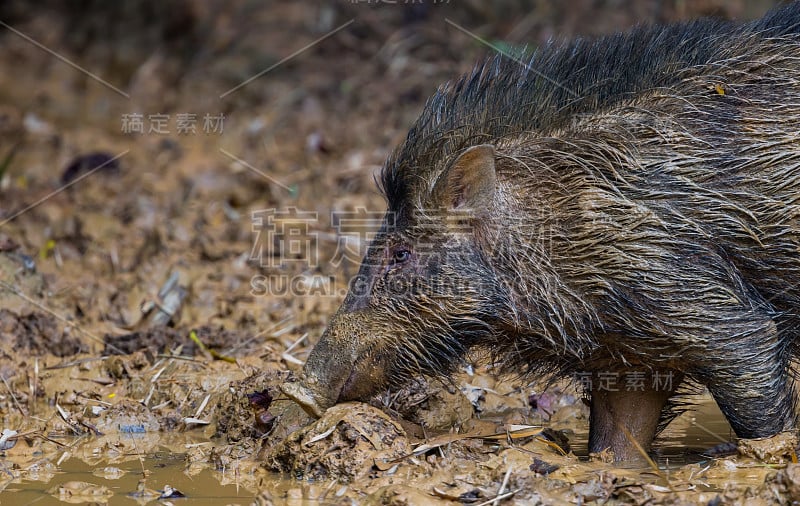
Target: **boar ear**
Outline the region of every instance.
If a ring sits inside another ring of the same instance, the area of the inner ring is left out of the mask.
[[[485,209],[492,201],[496,185],[495,158],[495,148],[490,143],[471,147],[462,152],[452,165],[441,174],[435,184],[433,195],[437,204],[448,209],[469,209],[478,210]]]

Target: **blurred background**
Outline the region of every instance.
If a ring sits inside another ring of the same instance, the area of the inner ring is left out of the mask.
[[[284,321],[286,344],[309,332],[313,341],[341,300],[347,277],[356,271],[359,253],[335,265],[331,261],[343,243],[331,220],[332,213],[365,210],[379,214],[385,207],[372,179],[437,86],[469,69],[480,58],[495,53],[480,38],[501,49],[536,48],[552,40],[599,36],[641,23],[664,23],[704,16],[738,19],[756,18],[779,2],[768,0],[645,0],[355,1],[336,2],[224,0],[40,1],[6,0],[0,4],[0,254],[0,272],[53,311],[102,335],[133,327],[141,318],[141,303],[154,295],[173,272],[186,292],[182,313],[171,324],[215,324],[239,332],[242,339]],[[278,246],[259,235],[255,212],[293,208],[314,214],[307,230],[319,261],[265,262]],[[321,293],[305,294],[253,286],[254,277],[276,274],[334,281]],[[30,307],[30,303],[0,287],[0,305],[11,308]],[[35,263],[37,275],[27,286],[20,275]],[[97,351],[100,343],[80,340],[83,351]],[[363,251],[366,235],[347,245]]]

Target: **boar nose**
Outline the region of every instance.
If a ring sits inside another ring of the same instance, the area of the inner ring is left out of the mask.
[[[340,324],[341,315],[336,315],[331,321],[328,328],[310,354],[306,363],[299,383],[286,383],[281,388],[284,393],[300,404],[306,412],[313,416],[318,417],[328,408],[332,406],[337,402],[344,387],[353,370],[357,354],[354,336],[342,335],[350,333],[342,331],[348,326]]]

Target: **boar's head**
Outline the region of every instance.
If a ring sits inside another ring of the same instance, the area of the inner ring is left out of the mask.
[[[500,312],[507,311],[506,298],[487,254],[491,232],[487,229],[497,193],[494,146],[478,145],[464,150],[422,184],[414,184],[407,167],[402,175],[384,170],[383,187],[389,206],[381,227],[368,249],[357,276],[351,282],[348,294],[308,359],[299,383],[284,384],[283,390],[316,416],[337,402],[367,398],[387,387],[400,385],[414,374],[447,375],[462,362],[466,352],[496,332],[493,323]]]

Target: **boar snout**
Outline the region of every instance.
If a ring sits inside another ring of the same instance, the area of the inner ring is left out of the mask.
[[[315,417],[320,417],[324,411],[338,402],[350,400],[363,400],[380,390],[385,383],[385,368],[370,342],[374,343],[375,339],[365,334],[363,323],[364,315],[360,312],[336,314],[331,321],[328,328],[310,354],[301,374],[300,381],[296,383],[285,383],[281,388],[284,393],[301,405],[306,412]]]

